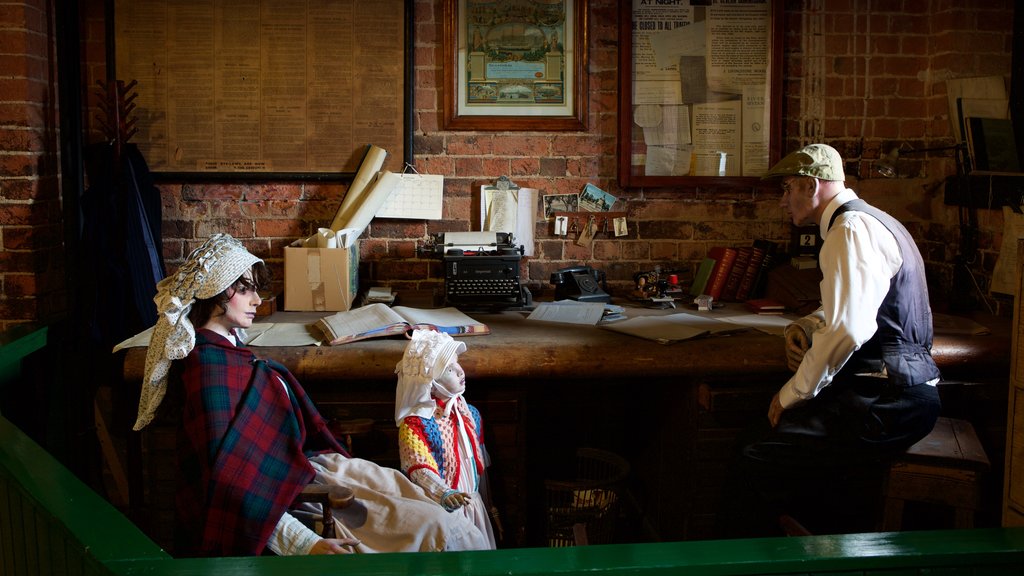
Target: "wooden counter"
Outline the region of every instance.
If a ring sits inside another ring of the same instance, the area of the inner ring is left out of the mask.
[[[491,328],[491,335],[463,337],[468,349],[459,359],[471,379],[508,378],[606,378],[633,377],[640,373],[650,377],[745,375],[767,374],[786,371],[781,338],[753,330],[727,336],[693,339],[666,345],[596,327],[526,321],[524,312],[504,312],[493,314],[471,314]],[[407,341],[402,338],[378,338],[338,346],[260,347],[254,349],[258,354],[275,359],[291,369],[301,381],[393,380],[395,366],[403,354]],[[947,379],[960,379],[1007,374],[1010,347],[1008,319],[980,318],[981,322],[992,330],[992,334],[980,336],[936,335],[932,353]],[[125,381],[132,384],[141,381],[146,349],[134,348],[128,351],[124,366]],[[312,321],[316,314],[279,312],[265,320],[269,322]],[[643,309],[629,309],[630,314],[673,313],[681,310],[654,311]]]
[[[755,418],[766,414],[769,399],[790,374],[785,364],[782,338],[752,330],[725,336],[693,339],[666,345],[596,327],[526,321],[523,312],[470,315],[491,327],[491,335],[464,337],[468,350],[459,358],[468,375],[466,397],[484,416],[485,442],[492,456],[491,481],[507,534],[501,546],[544,546],[544,478],[564,478],[576,447],[592,446],[619,453],[631,463],[630,485],[649,531],[636,527],[636,540],[677,540],[714,537],[715,512],[721,485],[736,434]],[[400,338],[366,340],[338,346],[256,347],[255,353],[280,361],[297,375],[328,420],[373,418],[375,437],[354,439],[355,453],[387,465],[397,465],[397,431],[394,421],[395,370],[408,341]],[[977,319],[993,332],[983,336],[936,335],[933,353],[947,380],[1007,382],[1010,344],[1008,321]],[[145,348],[133,348],[124,353],[124,377],[128,390],[137,390],[143,372]],[[317,316],[277,312],[269,322],[310,321]],[[668,313],[643,309],[629,310],[629,315]]]

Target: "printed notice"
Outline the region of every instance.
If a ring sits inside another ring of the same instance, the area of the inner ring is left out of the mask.
[[[399,172],[404,161],[404,108],[405,0],[311,0],[285,3],[277,0],[115,0],[117,78],[137,81],[134,116],[138,132],[133,138],[151,169],[158,172],[283,173],[354,173],[368,144],[376,144],[392,152],[385,167]]]

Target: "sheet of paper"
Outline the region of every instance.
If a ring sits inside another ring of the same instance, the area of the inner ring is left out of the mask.
[[[147,329],[129,338],[128,338],[114,346],[112,353],[115,353],[122,349],[134,347],[148,347],[151,337],[153,329],[152,327]]]
[[[958,142],[962,142],[964,138],[957,105],[960,98],[972,98],[1006,100],[1007,96],[1004,80],[1002,76],[990,76],[986,77],[946,79],[950,123]]]
[[[994,268],[991,282],[990,291],[1010,295],[1015,295],[1017,260],[1017,241],[1024,238],[1024,214],[1015,213],[1009,206],[1003,206],[1004,225],[1003,230],[1003,238],[998,258]]]
[[[537,212],[537,190],[532,188],[521,188],[515,187],[508,190],[502,190],[492,185],[482,185],[480,191],[480,218],[482,231],[501,232],[513,232],[515,245],[522,245],[524,249],[523,256],[534,256],[534,231]]]
[[[602,303],[567,301],[539,303],[526,319],[528,320],[587,325],[595,325],[601,320],[606,305]]]
[[[739,315],[717,317],[721,321],[759,330],[768,334],[779,336],[784,336],[785,327],[797,318],[796,316],[761,314],[741,314]]]
[[[378,211],[375,217],[388,218],[437,220],[442,219],[443,199],[443,187],[444,179],[442,175],[411,174],[404,173],[399,175],[399,180],[395,188]]]
[[[693,134],[693,142],[695,150],[695,164],[690,172],[696,176],[740,176],[741,104],[740,100],[694,105]],[[721,156],[725,154],[724,171],[721,161]]]
[[[296,346],[319,345],[323,335],[313,333],[312,325],[301,323],[265,323],[263,324],[254,324],[247,334],[248,338],[247,346]]]

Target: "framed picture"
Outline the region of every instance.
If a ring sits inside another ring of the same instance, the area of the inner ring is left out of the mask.
[[[782,0],[749,0],[742,2],[720,2],[716,0],[683,0],[668,2],[625,0],[620,4],[619,72],[620,76],[618,174],[623,187],[695,185],[699,186],[752,185],[779,159],[781,124]]]
[[[444,0],[444,85],[443,120],[445,130],[529,130],[566,131],[585,130],[587,126],[587,0]]]

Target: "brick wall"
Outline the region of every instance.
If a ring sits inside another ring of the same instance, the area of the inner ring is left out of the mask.
[[[414,249],[432,232],[469,229],[474,208],[470,193],[503,173],[544,193],[577,192],[589,181],[626,201],[630,230],[625,239],[600,239],[587,249],[554,237],[545,222],[537,222],[537,256],[523,266],[534,290],[545,287],[551,269],[582,261],[605,269],[621,289],[630,285],[633,272],[658,266],[692,266],[713,244],[747,244],[756,237],[788,242],[789,225],[777,205],[778,193],[770,189],[655,188],[622,190],[616,185],[617,3],[611,0],[590,0],[590,69],[589,129],[586,133],[500,132],[446,132],[440,129],[442,92],[441,0],[416,0],[414,137],[417,169],[446,176],[444,221],[379,220],[372,223],[361,245],[365,280],[403,287],[438,286],[438,263],[416,258]],[[928,262],[933,294],[941,300],[952,291],[959,230],[958,209],[943,204],[942,181],[956,169],[949,151],[904,156],[899,180],[876,179],[871,171],[880,155],[895,146],[923,149],[951,144],[945,100],[945,79],[987,75],[1009,76],[1013,2],[1006,0],[972,4],[933,0],[900,3],[806,0],[786,2],[783,99],[785,151],[814,140],[836,145],[849,160],[850,182],[863,196],[904,220],[918,239]],[[283,245],[331,221],[344,195],[346,183],[262,183],[164,182],[164,252],[172,268],[197,241],[221,229],[236,235],[279,270]],[[51,175],[38,170],[55,164],[30,162],[31,166],[3,170],[5,274],[1,302],[9,302],[46,285],[50,267],[40,262],[54,213],[43,207],[57,204]],[[4,24],[2,49],[38,69],[21,83],[34,87],[32,97],[21,97],[28,112],[3,104],[5,141],[28,131],[41,142],[47,135],[42,109],[50,102],[46,82],[46,29],[39,0],[16,10],[18,25]],[[104,75],[102,0],[83,0],[83,91]],[[983,290],[1001,241],[1002,219],[998,210],[979,210],[979,250],[966,258]],[[28,307],[6,307],[0,315],[7,322],[42,316],[34,298]],[[30,252],[15,251],[11,232],[33,237]],[[35,35],[29,58],[8,46]],[[14,260],[33,285],[11,285]],[[36,156],[29,139],[17,155]],[[4,22],[13,20],[7,5]]]
[[[26,2],[0,4],[0,331],[16,324],[35,320],[46,321],[58,318],[65,310],[66,292],[64,276],[62,214],[59,190],[59,175],[56,75],[54,57],[52,6],[48,0],[31,0]]]

